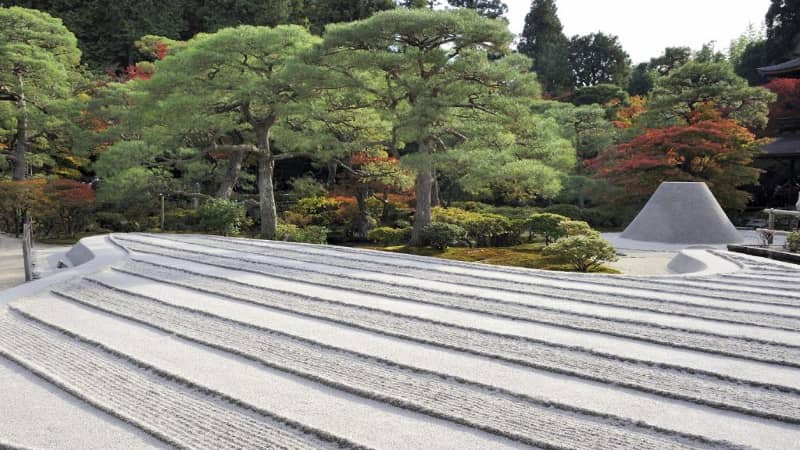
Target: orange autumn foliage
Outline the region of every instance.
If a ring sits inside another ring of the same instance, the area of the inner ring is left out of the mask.
[[[655,191],[662,181],[706,181],[724,208],[739,209],[746,205],[748,194],[735,188],[757,182],[759,171],[750,165],[757,148],[754,134],[732,120],[716,118],[712,120],[701,120],[687,125],[647,130],[630,141],[600,154],[597,158],[587,161],[586,165],[595,172],[597,177],[605,179],[624,188],[627,194],[634,200],[644,200]]]

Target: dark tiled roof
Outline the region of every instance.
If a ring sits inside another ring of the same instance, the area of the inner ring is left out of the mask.
[[[757,69],[759,73],[763,76],[772,76],[795,72],[800,72],[800,58],[796,58],[779,64],[763,67]]]
[[[764,157],[788,157],[793,156],[800,157],[800,135],[790,135],[779,137],[772,142],[764,146],[764,152],[759,156]]]

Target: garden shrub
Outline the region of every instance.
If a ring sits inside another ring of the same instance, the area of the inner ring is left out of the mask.
[[[493,207],[489,212],[501,215],[506,217],[512,220],[526,219],[533,214],[540,213],[542,209],[534,207],[526,207],[504,206]]]
[[[564,216],[570,219],[575,220],[582,220],[583,216],[582,209],[581,209],[574,205],[568,204],[555,204],[544,208],[544,212]]]
[[[455,242],[466,239],[467,233],[463,228],[457,225],[443,222],[434,222],[422,228],[422,239],[429,245],[442,251]]]
[[[800,231],[794,231],[788,235],[786,240],[785,247],[788,250],[792,252],[800,252]]]
[[[523,243],[522,236],[526,229],[526,220],[511,220],[507,229],[492,236],[491,242],[493,247],[508,247],[518,245]]]
[[[493,206],[485,203],[473,201],[458,201],[448,205],[452,208],[461,209],[466,211],[475,212],[492,212]]]
[[[617,260],[616,251],[608,242],[597,236],[578,235],[563,238],[545,248],[542,253],[547,256],[553,256],[569,264],[578,271],[585,272],[596,269],[604,262]]]
[[[180,232],[192,231],[199,228],[199,221],[198,210],[188,209],[182,209],[178,208],[170,211],[167,211],[165,215],[165,229]]]
[[[250,221],[247,216],[245,205],[231,200],[223,199],[209,199],[200,208],[197,213],[199,226],[203,231],[229,236],[239,233],[240,229],[245,226],[249,225]]]
[[[319,196],[313,197],[301,198],[292,210],[308,215],[317,215],[337,210],[341,206],[341,202],[337,199]]]
[[[544,240],[546,247],[563,235],[563,233],[560,227],[560,223],[570,220],[569,218],[561,215],[549,213],[538,213],[530,216],[526,222],[530,237],[539,236]]]
[[[460,225],[467,231],[468,238],[475,243],[477,247],[484,247],[493,245],[494,239],[502,235],[513,234],[510,220],[503,216],[492,214],[476,214],[476,216],[470,218]]]
[[[462,228],[467,232],[467,238],[478,246],[492,246],[494,240],[505,241],[513,240],[515,232],[511,220],[503,216],[497,214],[473,212],[458,208],[445,208],[437,207],[433,209],[433,218],[435,222],[447,223],[457,225]],[[504,235],[504,239],[497,238]]]
[[[323,197],[327,192],[323,184],[316,180],[313,176],[305,175],[305,176],[294,178],[289,182],[291,186],[291,193],[294,197],[299,199],[308,198]]]
[[[141,224],[135,220],[131,220],[122,213],[107,211],[101,211],[96,213],[95,218],[99,226],[104,229],[111,231],[122,232],[137,232],[142,230]]]
[[[562,236],[578,236],[582,235],[587,236],[593,236],[600,237],[599,232],[591,228],[588,223],[583,221],[567,220],[568,221],[563,221],[558,225]]]
[[[283,214],[283,220],[288,223],[302,227],[306,226],[312,223],[314,218],[310,215],[304,214],[300,212],[292,211],[285,211]]]
[[[328,229],[325,227],[311,225],[301,228],[293,224],[279,223],[276,228],[275,239],[278,240],[292,242],[301,242],[319,244],[324,244],[327,242],[328,234]]]
[[[404,228],[379,227],[369,231],[368,236],[369,241],[382,246],[391,246],[404,244],[410,240],[412,228],[408,227]]]

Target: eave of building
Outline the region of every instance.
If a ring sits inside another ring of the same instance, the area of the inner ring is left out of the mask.
[[[800,75],[800,57],[779,64],[757,68],[757,71],[763,76],[772,76],[788,74],[793,73]]]
[[[762,153],[757,156],[759,158],[771,158],[775,159],[782,158],[800,158],[800,135],[789,135],[785,136],[780,136],[770,143],[765,145]]]

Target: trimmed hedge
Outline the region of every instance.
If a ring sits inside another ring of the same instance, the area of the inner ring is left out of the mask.
[[[295,225],[282,223],[277,225],[275,239],[290,242],[299,242],[321,244],[327,243],[328,231],[326,227],[310,225],[302,228]]]
[[[368,240],[379,245],[384,246],[402,245],[410,240],[411,236],[412,228],[408,227],[404,228],[379,227],[368,231]]]
[[[434,222],[422,228],[422,239],[429,245],[439,250],[443,250],[453,243],[463,240],[467,237],[467,232],[461,227],[454,224],[439,222]]]

